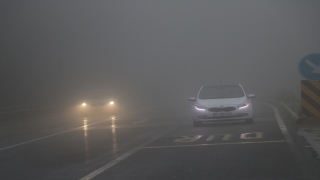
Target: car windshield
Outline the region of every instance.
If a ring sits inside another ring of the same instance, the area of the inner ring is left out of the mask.
[[[219,86],[215,87],[213,86],[211,87],[203,87],[199,95],[199,99],[215,99],[232,98],[236,98],[243,97],[244,95],[244,93],[240,86]]]
[[[101,99],[112,98],[113,96],[113,92],[111,91],[91,91],[93,92],[89,92],[87,98],[90,99]]]

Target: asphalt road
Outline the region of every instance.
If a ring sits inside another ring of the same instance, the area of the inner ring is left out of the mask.
[[[164,179],[250,179],[320,179],[320,161],[315,158],[315,153],[308,146],[300,136],[298,136],[291,120],[284,108],[275,103],[254,101],[254,124],[249,124],[242,122],[209,123],[199,127],[193,127],[190,113],[191,103],[179,103],[142,110],[138,113],[124,114],[117,116],[110,115],[91,117],[83,117],[74,114],[43,119],[22,123],[12,123],[0,127],[0,164],[1,168],[0,179],[119,179],[123,180],[134,179],[140,180],[147,179],[157,180]]]

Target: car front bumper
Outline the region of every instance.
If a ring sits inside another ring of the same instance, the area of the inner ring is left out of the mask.
[[[102,106],[91,106],[81,107],[81,112],[84,114],[89,114],[93,115],[95,114],[97,115],[107,113],[113,113],[118,112],[118,107],[115,105],[106,105]]]
[[[244,120],[251,119],[253,118],[252,113],[252,108],[250,107],[243,109],[237,109],[233,111],[229,112],[232,114],[229,116],[216,116],[212,115],[216,112],[205,111],[201,111],[194,109],[193,116],[193,120],[197,122],[204,122],[227,121],[231,121]],[[221,113],[226,113],[224,112],[218,112]]]

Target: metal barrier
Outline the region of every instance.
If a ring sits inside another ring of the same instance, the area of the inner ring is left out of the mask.
[[[320,117],[320,81],[316,81],[302,80],[301,83],[301,103],[302,117]]]

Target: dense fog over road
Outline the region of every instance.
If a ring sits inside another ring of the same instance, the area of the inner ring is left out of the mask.
[[[301,77],[297,68],[299,60],[308,53],[320,53],[320,1],[187,1],[13,1],[0,1],[1,24],[0,29],[1,81],[0,96],[1,106],[57,101],[80,98],[87,90],[110,88],[116,89],[124,96],[135,96],[146,101],[151,100],[166,101],[170,99],[185,99],[195,94],[202,84],[241,83],[248,92],[263,96],[273,96],[280,91],[288,90],[298,96]]]

